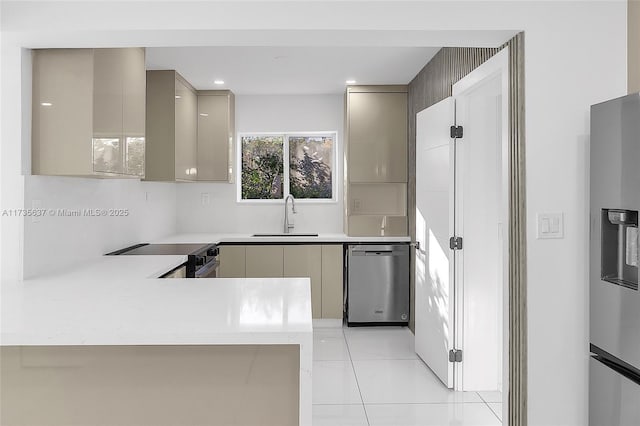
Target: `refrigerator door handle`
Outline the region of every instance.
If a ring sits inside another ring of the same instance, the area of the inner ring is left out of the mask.
[[[590,349],[592,353],[592,358],[596,360],[637,384],[640,385],[640,369],[623,361],[595,345],[591,344]]]

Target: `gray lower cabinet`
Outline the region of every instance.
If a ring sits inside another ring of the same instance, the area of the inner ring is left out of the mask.
[[[220,264],[218,276],[222,278],[246,278],[246,253],[245,246],[226,245],[219,247],[219,256]]]
[[[343,245],[323,245],[321,249],[322,261],[322,270],[321,307],[321,318],[337,318],[341,319],[343,315]]]
[[[284,247],[284,277],[309,277],[311,281],[312,314],[314,318],[322,318],[322,247],[318,245],[290,245]]]
[[[220,264],[219,277],[228,278],[309,277],[311,281],[312,318],[342,319],[343,313],[343,246],[339,244],[303,244],[299,245],[220,245]]]
[[[246,278],[259,278],[284,277],[284,250],[283,246],[273,245],[251,245],[246,247]]]

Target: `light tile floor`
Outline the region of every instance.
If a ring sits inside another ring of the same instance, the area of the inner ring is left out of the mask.
[[[380,425],[405,426],[501,426],[502,397],[500,392],[454,392],[447,389],[415,354],[413,335],[406,327],[372,327],[346,328],[318,328],[314,330],[313,365],[313,426],[376,426]]]

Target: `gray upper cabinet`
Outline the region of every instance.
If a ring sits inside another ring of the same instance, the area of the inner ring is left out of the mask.
[[[352,236],[391,236],[408,235],[407,198],[408,165],[407,116],[407,86],[390,85],[392,86],[348,86],[346,94],[346,120],[347,124],[345,154],[346,160],[345,205],[345,233]]]
[[[197,176],[197,96],[194,90],[189,83],[178,75],[176,79],[175,94],[175,170],[175,179],[189,181],[196,180]]]
[[[349,182],[379,182],[392,183],[407,182],[407,93],[406,86],[367,86],[363,87],[349,87],[347,93],[347,107],[349,158]]]
[[[198,91],[198,114],[197,157],[198,181],[209,181],[232,182],[233,178],[233,151],[235,135],[235,101],[234,94],[227,90],[219,91]]]
[[[45,49],[33,51],[32,88],[32,174],[98,177],[141,177],[144,172],[145,118],[145,54],[142,48],[121,49]]]
[[[146,112],[146,163],[145,180],[158,181],[195,181],[197,177],[197,96],[194,88],[174,70],[158,70],[156,71],[147,71]]]

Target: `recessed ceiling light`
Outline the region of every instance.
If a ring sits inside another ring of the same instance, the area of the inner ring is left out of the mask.
[[[223,85],[224,83],[224,81],[222,80],[214,80],[214,84],[219,85]]]
[[[356,80],[350,79],[351,80],[346,80],[346,84],[351,85],[356,83]]]
[[[43,102],[42,101],[41,106],[47,107],[52,106],[52,103],[48,102]]]
[[[175,95],[175,99],[181,99],[181,96],[179,95]]]

